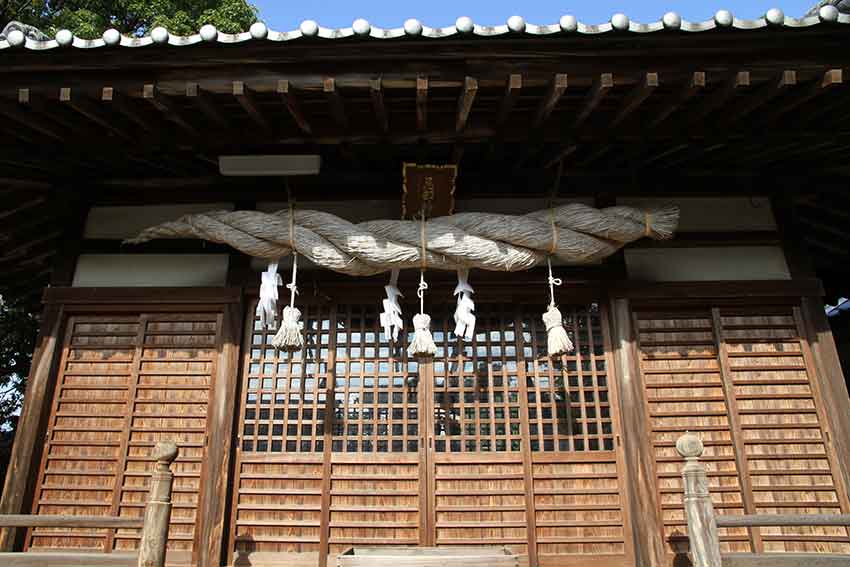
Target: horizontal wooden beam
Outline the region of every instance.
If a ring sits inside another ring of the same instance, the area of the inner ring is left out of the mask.
[[[0,527],[31,527],[35,528],[54,527],[85,528],[110,528],[117,529],[142,528],[144,523],[143,518],[92,516],[55,515],[0,515]]]

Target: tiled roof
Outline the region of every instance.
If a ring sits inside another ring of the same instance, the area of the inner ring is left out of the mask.
[[[60,30],[53,39],[41,41],[28,37],[19,30],[10,32],[8,37],[0,40],[0,49],[23,47],[32,50],[48,50],[73,46],[80,49],[103,48],[115,46],[130,47],[142,47],[158,44],[185,46],[201,43],[216,43],[231,44],[252,41],[284,42],[305,38],[338,39],[356,37],[388,40],[409,37],[437,38],[460,37],[543,36],[562,36],[570,34],[591,35],[611,33],[628,33],[641,34],[667,31],[704,32],[720,28],[751,30],[763,28],[802,28],[823,24],[850,24],[850,14],[841,13],[831,2],[814,10],[813,14],[798,18],[788,17],[779,9],[771,9],[760,19],[738,19],[728,10],[719,10],[712,19],[694,23],[683,19],[677,13],[669,12],[656,22],[639,24],[620,13],[613,15],[608,22],[593,25],[580,22],[573,16],[565,15],[557,23],[545,25],[530,24],[519,16],[512,16],[504,25],[488,26],[475,24],[470,18],[459,17],[454,26],[435,28],[429,27],[414,19],[407,20],[402,27],[388,29],[371,26],[365,19],[354,20],[352,27],[336,29],[326,28],[311,20],[303,21],[298,29],[284,32],[271,30],[264,24],[259,22],[251,26],[250,31],[234,34],[221,33],[212,25],[202,26],[200,33],[187,36],[172,35],[163,27],[154,28],[147,37],[126,37],[114,29],[107,30],[101,38],[91,40],[75,37],[69,30]]]
[[[835,317],[839,315],[844,312],[850,313],[850,299],[846,298],[840,298],[835,306],[828,305],[825,307],[826,313],[828,317]]]

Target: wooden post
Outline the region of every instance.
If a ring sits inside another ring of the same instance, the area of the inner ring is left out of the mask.
[[[693,567],[721,567],[721,561],[718,532],[713,505],[708,488],[708,480],[705,467],[699,460],[704,448],[702,441],[695,435],[687,433],[677,440],[676,449],[686,460],[682,475],[684,480],[684,503]]]
[[[154,450],[154,455],[157,460],[152,476],[147,504],[145,510],[144,523],[139,551],[138,567],[165,567],[167,543],[171,511],[171,499],[173,476],[169,466],[177,458],[178,448],[174,443],[158,443]]]
[[[636,563],[645,567],[661,567],[668,564],[661,531],[662,523],[656,488],[656,476],[651,445],[648,441],[651,437],[646,409],[647,405],[640,372],[636,341],[636,331],[633,327],[630,301],[625,298],[616,298],[611,301],[611,319],[613,358],[619,395],[619,405],[622,418],[622,438],[627,490]]]
[[[38,474],[39,446],[44,442],[39,436],[49,415],[56,360],[62,349],[63,310],[61,306],[47,305],[42,317],[41,328],[32,361],[31,369],[19,422],[5,481],[5,486],[0,503],[0,514],[21,514],[25,505],[27,493]],[[14,550],[18,534],[14,528],[0,529],[0,551],[8,552]]]

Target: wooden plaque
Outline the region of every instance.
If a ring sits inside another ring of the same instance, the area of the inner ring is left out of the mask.
[[[451,215],[454,209],[454,196],[457,165],[422,165],[410,163],[403,163],[403,178],[402,217],[406,219],[421,218],[423,211],[426,218],[430,218]]]

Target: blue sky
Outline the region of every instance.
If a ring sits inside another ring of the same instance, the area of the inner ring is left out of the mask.
[[[709,19],[718,9],[728,9],[741,18],[761,17],[769,8],[780,7],[789,16],[799,17],[815,4],[816,0],[592,0],[533,1],[525,0],[414,0],[308,0],[299,2],[291,0],[251,0],[260,10],[260,17],[273,29],[282,31],[296,28],[304,19],[313,19],[326,27],[348,27],[354,19],[361,17],[380,27],[400,27],[406,18],[415,18],[432,27],[452,25],[458,16],[469,16],[477,23],[491,25],[504,23],[510,15],[521,15],[530,23],[545,24],[556,23],[562,14],[573,14],[584,23],[601,23],[608,20],[613,13],[622,12],[635,21],[646,22],[658,20],[666,11],[676,11],[686,19],[693,21]]]

